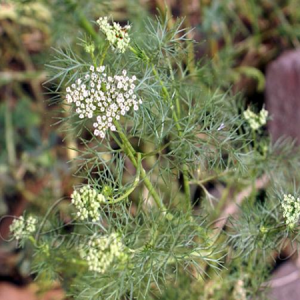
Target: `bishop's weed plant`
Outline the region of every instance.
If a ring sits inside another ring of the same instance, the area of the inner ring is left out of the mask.
[[[81,23],[84,33],[78,40],[84,51],[84,55],[79,55],[71,49],[54,49],[54,56],[48,67],[53,75],[45,85],[51,90],[52,100],[61,110],[56,117],[67,138],[74,140],[72,150],[77,153],[72,164],[78,184],[67,198],[56,200],[44,218],[29,216],[14,221],[10,231],[23,247],[30,243],[35,255],[32,270],[38,280],[59,280],[69,296],[79,299],[248,299],[262,295],[275,256],[288,243],[296,248],[299,236],[298,225],[300,211],[297,184],[298,154],[289,141],[283,140],[273,143],[263,130],[268,118],[268,111],[245,107],[239,96],[235,96],[219,87],[211,78],[210,70],[204,60],[190,69],[187,53],[192,43],[180,19],[170,27],[167,20],[160,18],[145,21],[144,31],[135,31],[134,24],[121,25],[106,17],[102,17],[93,24],[86,21]]]

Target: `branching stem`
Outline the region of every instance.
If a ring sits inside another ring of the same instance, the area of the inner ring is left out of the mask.
[[[118,131],[118,133],[121,139],[123,144],[121,146],[123,150],[130,160],[135,167],[136,168],[140,168],[140,175],[144,182],[144,183],[159,209],[164,212],[167,210],[162,201],[160,197],[157,193],[146,173],[145,169],[142,166],[141,162],[140,161],[140,166],[138,166],[138,162],[135,157],[136,156],[136,152],[129,141],[124,133],[123,134],[122,128],[119,123],[115,119],[114,124]]]
[[[113,198],[109,199],[109,204],[112,204],[117,203],[127,198],[135,189],[139,183],[140,179],[141,163],[141,153],[137,153],[137,162],[136,175],[135,179],[131,188],[126,191],[123,195],[117,198]]]
[[[172,102],[172,99],[164,83],[161,79],[157,70],[155,66],[151,61],[150,63],[150,59],[143,51],[143,56],[147,62],[149,62],[150,65],[153,73],[156,78],[160,84],[164,95],[165,100],[171,105],[170,107],[172,111],[172,118],[174,119],[178,134],[181,138],[182,134],[182,130],[176,110]],[[182,164],[183,183],[184,191],[186,198],[187,205],[189,210],[191,209],[191,197],[190,192],[188,168],[186,164]],[[132,47],[130,45],[129,49],[137,56],[140,57],[140,55],[138,51]],[[181,112],[180,111],[179,101],[177,101],[177,111]]]

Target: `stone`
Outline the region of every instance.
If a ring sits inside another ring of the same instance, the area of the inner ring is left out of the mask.
[[[276,140],[282,136],[287,136],[296,139],[299,146],[300,142],[300,63],[300,49],[297,50],[287,51],[269,65],[266,72],[266,107],[272,118],[272,120],[268,122],[268,128],[273,140]]]
[[[18,287],[10,283],[5,282],[1,282],[3,283],[0,283],[0,300],[37,300],[37,298],[31,290],[25,287],[25,288]]]
[[[279,269],[275,271],[268,285],[270,289],[269,298],[271,300],[299,300],[300,292],[300,271],[298,267],[291,261],[286,261],[288,262],[282,264]]]

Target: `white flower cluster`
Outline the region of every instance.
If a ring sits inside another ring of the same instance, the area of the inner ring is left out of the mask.
[[[283,215],[286,220],[286,224],[291,227],[292,227],[298,222],[300,214],[300,198],[298,197],[297,199],[293,196],[290,194],[287,195],[285,194],[282,202],[281,203],[283,210]]]
[[[106,236],[98,237],[93,237],[89,242],[87,247],[82,247],[80,250],[80,254],[81,258],[86,260],[88,264],[89,270],[101,273],[105,273],[111,264],[116,260],[120,263],[125,262],[128,258],[125,248],[124,244],[122,242],[120,237],[115,233]]]
[[[101,31],[104,33],[107,39],[111,46],[119,52],[124,53],[128,46],[130,42],[130,38],[128,32],[128,30],[132,27],[129,25],[122,27],[119,23],[113,22],[112,25],[108,23],[108,17],[98,18],[97,22],[99,26]]]
[[[260,114],[256,114],[253,112],[248,108],[244,113],[243,112],[245,118],[248,122],[250,126],[253,130],[257,130],[262,126],[266,124],[268,115],[268,111],[263,108],[259,113]]]
[[[37,219],[31,216],[30,216],[26,219],[22,216],[17,219],[14,219],[11,225],[10,226],[10,230],[13,236],[16,240],[19,240],[23,238],[26,238],[34,232],[35,232],[36,229]]]
[[[99,219],[100,215],[99,209],[101,204],[106,202],[104,195],[100,194],[94,189],[93,189],[88,185],[81,188],[77,191],[76,190],[72,193],[71,197],[71,201],[78,210],[77,214],[78,216],[81,220],[85,220],[89,218],[91,218],[93,222],[97,221]]]
[[[95,69],[92,65],[90,68],[90,73],[86,75],[84,80],[79,79],[70,86],[66,88],[66,99],[68,103],[75,103],[77,113],[81,119],[86,118],[92,119],[94,116],[96,119],[93,125],[95,136],[105,137],[105,133],[109,128],[113,131],[117,130],[113,124],[113,120],[119,120],[121,115],[125,115],[133,105],[134,110],[138,110],[139,106],[142,102],[134,93],[136,76],[128,77],[126,69],[122,71],[122,75],[108,76],[105,72],[105,66],[100,66]]]

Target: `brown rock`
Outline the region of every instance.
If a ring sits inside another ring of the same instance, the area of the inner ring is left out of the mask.
[[[296,50],[288,51],[283,54],[268,66],[266,74],[266,104],[270,114],[273,119],[269,122],[268,127],[271,134],[275,141],[282,136],[288,136],[297,139],[297,143],[300,144],[300,66],[300,49]]]
[[[300,270],[296,265],[289,261],[280,266],[278,270],[274,273],[272,279],[269,284],[269,286],[271,289],[269,296],[269,300],[299,300],[300,296]]]
[[[0,300],[37,300],[37,299],[33,292],[30,290],[26,288],[21,288],[11,284],[3,282],[4,283],[0,283]]]
[[[1,284],[0,282],[0,300],[61,300],[65,299],[65,295],[62,289],[58,287],[41,294],[37,285],[35,284],[28,285],[23,287],[19,287],[15,285],[6,282],[2,282]]]

